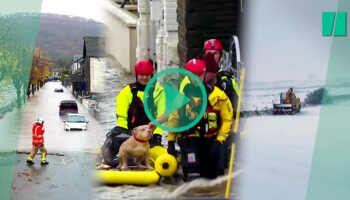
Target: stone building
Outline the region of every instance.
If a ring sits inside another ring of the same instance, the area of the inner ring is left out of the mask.
[[[129,30],[127,35],[121,39],[116,37],[115,39],[111,38],[110,41],[120,41],[116,44],[126,44],[121,46],[112,45],[116,53],[111,52],[115,57],[127,71],[132,72],[135,63],[137,59],[149,59],[156,60],[158,71],[170,67],[183,67],[186,62],[191,58],[200,57],[202,53],[202,47],[205,40],[212,38],[217,38],[222,41],[225,49],[229,50],[233,35],[240,35],[239,30],[239,24],[242,13],[242,9],[241,0],[141,0],[137,0],[137,12],[120,11],[120,5],[114,3],[114,9],[109,6],[106,9],[109,16],[107,25],[117,24],[128,28],[114,28],[118,25],[114,25],[108,29],[115,30],[112,35],[125,35],[125,30]],[[126,48],[130,55],[123,56],[122,52]],[[132,31],[136,28],[136,34]],[[115,21],[112,24],[111,19]],[[127,61],[123,60],[128,57]]]

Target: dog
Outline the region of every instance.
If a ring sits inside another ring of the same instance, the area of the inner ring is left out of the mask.
[[[131,135],[130,131],[124,128],[116,126],[110,131],[106,134],[106,139],[104,143],[100,148],[98,152],[97,160],[97,164],[98,168],[107,169],[112,168],[116,168],[119,164],[119,163],[117,159],[117,154],[119,153],[119,149],[122,143],[127,140],[130,136]]]
[[[128,170],[128,166],[127,161],[129,156],[130,157],[135,158],[136,164],[138,168],[145,168],[151,170],[153,169],[150,164],[149,157],[149,153],[150,145],[148,141],[152,138],[153,134],[151,125],[143,125],[141,126],[135,127],[131,132],[132,136],[124,142],[122,144],[120,147],[118,156],[119,160],[119,164],[118,168],[123,171]],[[146,166],[141,165],[144,162]]]

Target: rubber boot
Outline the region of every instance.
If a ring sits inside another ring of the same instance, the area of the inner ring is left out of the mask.
[[[46,161],[46,154],[42,153],[44,154],[41,154],[41,165],[47,165],[50,163]]]
[[[32,159],[29,155],[26,162],[28,165],[33,165],[34,164],[33,159],[33,157]]]
[[[41,163],[41,165],[48,165],[50,163],[45,160],[42,160]]]

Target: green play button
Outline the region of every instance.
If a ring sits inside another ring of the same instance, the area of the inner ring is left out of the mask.
[[[178,68],[169,68],[158,73],[150,80],[145,89],[144,96],[144,107],[147,117],[157,126],[169,132],[179,132],[187,130],[198,124],[205,113],[207,104],[207,97],[206,90],[201,80],[195,75],[184,69]],[[160,84],[164,90],[165,102],[161,100],[154,101],[155,96],[148,93],[154,90],[156,84]],[[161,115],[170,116],[168,122],[161,124],[155,119]],[[180,92],[179,89],[181,84],[186,76],[186,83],[181,85],[186,85]],[[163,113],[153,112],[163,110]],[[177,112],[177,116],[173,114]]]
[[[165,115],[168,116],[172,113],[176,111],[185,105],[190,102],[190,98],[187,97],[171,86],[167,83],[165,83],[165,103],[166,101],[165,107],[166,105],[165,111]]]

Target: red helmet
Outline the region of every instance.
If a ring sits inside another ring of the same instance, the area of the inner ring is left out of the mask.
[[[219,40],[215,39],[211,39],[207,40],[204,44],[204,47],[203,48],[204,52],[208,50],[216,50],[220,52],[220,54],[222,53],[223,49],[222,43]]]
[[[153,64],[149,60],[143,59],[145,60],[139,60],[135,65],[135,74],[148,75],[152,75],[154,72]]]
[[[206,53],[203,59],[205,63],[206,67],[206,71],[208,72],[212,72],[216,73],[218,72],[220,67],[219,68],[219,63],[215,61],[214,54],[210,53],[207,54]]]
[[[185,69],[189,71],[194,74],[200,74],[204,71],[205,71],[206,66],[204,61],[197,59],[192,59],[186,63]]]

